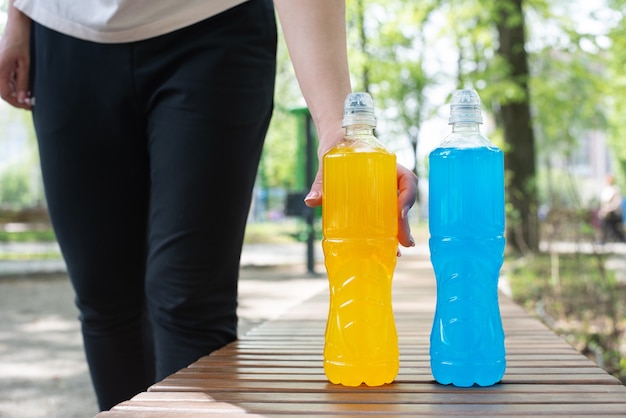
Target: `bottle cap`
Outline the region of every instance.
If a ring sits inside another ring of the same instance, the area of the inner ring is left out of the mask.
[[[350,93],[345,100],[344,105],[344,117],[342,123],[343,127],[350,125],[359,124],[374,126],[376,125],[376,119],[374,113],[374,106],[372,97],[367,92],[358,92],[354,93]]]
[[[460,122],[468,122],[483,123],[480,104],[481,104],[479,95],[474,89],[462,89],[454,91],[450,103],[450,111],[449,124]]]

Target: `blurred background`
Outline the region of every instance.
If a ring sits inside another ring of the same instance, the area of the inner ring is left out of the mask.
[[[483,102],[483,133],[505,151],[507,218],[507,252],[503,275],[513,298],[610,373],[626,382],[626,342],[624,336],[626,296],[626,246],[620,236],[602,237],[603,224],[598,213],[607,175],[613,176],[618,187],[626,191],[626,59],[626,0],[467,0],[462,2],[445,0],[347,0],[348,43],[354,91],[368,91],[374,98],[378,120],[377,137],[397,154],[400,163],[414,170],[420,178],[420,194],[410,216],[417,231],[428,231],[428,154],[448,132],[448,101],[455,88],[476,88]],[[293,73],[282,37],[279,46],[276,105],[257,179],[245,243],[304,243],[315,247],[320,236],[319,211],[308,211],[300,202],[316,169],[315,134]],[[29,114],[0,103],[0,244],[0,261],[61,260],[48,220],[39,170],[37,146]],[[0,31],[5,23],[7,0],[0,2]],[[26,246],[34,242],[48,245]]]

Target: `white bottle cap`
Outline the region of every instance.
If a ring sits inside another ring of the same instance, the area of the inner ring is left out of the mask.
[[[461,89],[455,91],[450,101],[450,113],[449,124],[461,122],[468,122],[483,123],[480,104],[481,104],[479,95],[475,90],[469,89]]]
[[[376,119],[374,115],[374,106],[372,97],[367,92],[356,92],[348,95],[344,103],[344,117],[342,123],[343,128],[350,125],[360,124],[374,126],[376,125]]]

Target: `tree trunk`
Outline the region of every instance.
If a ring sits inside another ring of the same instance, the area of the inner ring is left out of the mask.
[[[507,198],[512,208],[507,214],[507,241],[511,249],[518,252],[537,252],[539,247],[539,230],[537,212],[537,192],[535,180],[536,169],[535,158],[535,145],[530,112],[529,91],[528,84],[529,74],[525,44],[525,25],[522,7],[523,0],[496,1],[497,19],[497,26],[499,37],[499,48],[498,52],[508,65],[510,72],[507,77],[516,83],[522,94],[501,104],[500,111],[504,129],[504,138],[507,145],[505,156],[505,167],[507,171]]]

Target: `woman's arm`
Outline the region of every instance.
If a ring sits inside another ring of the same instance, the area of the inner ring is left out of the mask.
[[[344,100],[351,91],[350,77],[347,58],[346,39],[345,4],[343,0],[275,0],[275,2],[285,39],[300,87],[318,132],[319,145],[318,150],[318,159],[321,165],[323,154],[343,138],[344,131],[342,127],[343,107]],[[321,194],[322,186],[320,169],[306,201],[309,206],[317,206],[321,204]]]
[[[342,124],[344,100],[351,91],[350,76],[347,56],[345,0],[274,0],[278,13],[285,39],[300,87],[318,132],[318,159],[320,167],[315,180],[305,201],[308,206],[314,207],[320,205],[322,188],[321,167],[324,153],[342,139],[344,134]],[[399,228],[398,239],[401,245],[408,247],[414,245],[406,214],[415,202],[417,191],[417,178],[410,170],[398,165],[398,206]]]
[[[13,6],[13,0],[10,0],[8,8],[8,17],[6,26],[0,42],[0,97],[14,107],[26,109],[30,109],[32,104],[29,89],[29,70],[30,64],[29,53],[30,31],[30,19],[25,15]]]

